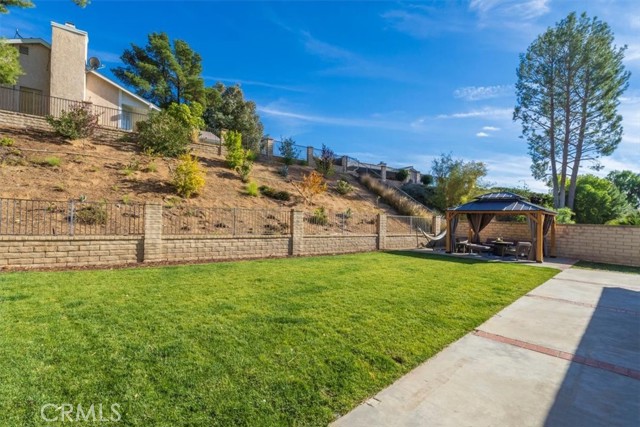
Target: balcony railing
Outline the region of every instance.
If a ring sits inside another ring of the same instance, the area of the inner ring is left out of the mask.
[[[17,89],[6,87],[0,87],[0,110],[5,110],[44,117],[50,115],[58,119],[63,112],[71,110],[75,106],[85,101],[80,101],[48,96],[42,94],[38,91],[31,90],[25,88]],[[148,119],[148,112],[130,111],[117,108],[105,107],[89,103],[94,113],[98,115],[98,125],[111,128],[126,130],[134,130],[137,122]]]

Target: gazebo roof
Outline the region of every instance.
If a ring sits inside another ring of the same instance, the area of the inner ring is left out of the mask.
[[[516,215],[520,212],[526,213],[543,211],[546,214],[557,215],[555,211],[546,208],[532,203],[528,201],[522,196],[508,192],[496,192],[485,194],[477,197],[472,201],[447,210],[462,213],[502,212]]]

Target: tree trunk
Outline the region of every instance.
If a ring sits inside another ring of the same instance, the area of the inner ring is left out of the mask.
[[[559,208],[558,185],[558,175],[555,149],[556,151],[555,128],[555,94],[554,81],[552,78],[552,83],[550,86],[550,113],[551,111],[549,132],[550,144],[550,160],[552,172],[553,203],[555,208]],[[552,74],[554,71],[552,68]]]
[[[590,76],[588,72],[585,77],[585,88],[581,105],[581,113],[580,126],[577,144],[576,143],[575,154],[571,177],[567,206],[573,211],[575,200],[576,187],[582,153],[587,121],[588,100],[590,96]]]

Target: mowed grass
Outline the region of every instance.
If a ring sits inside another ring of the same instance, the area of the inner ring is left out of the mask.
[[[499,310],[558,272],[550,269],[463,260],[405,252],[398,252],[118,270],[60,272],[0,273],[0,426],[44,425],[39,413],[45,403],[102,406],[108,419],[110,404],[119,403],[122,417],[117,426],[247,426],[326,425],[483,322]]]

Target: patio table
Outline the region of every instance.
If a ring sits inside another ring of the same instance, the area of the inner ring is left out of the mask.
[[[504,241],[495,241],[493,242],[494,246],[494,254],[498,256],[504,257],[506,252],[507,248],[514,245],[514,242]]]

